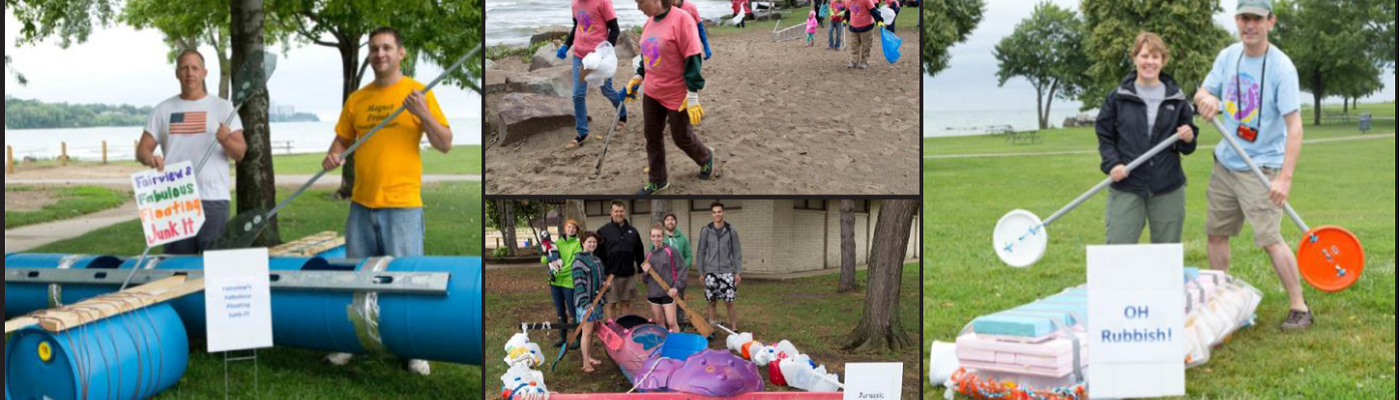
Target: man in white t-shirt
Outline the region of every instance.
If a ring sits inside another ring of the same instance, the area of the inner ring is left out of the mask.
[[[203,57],[197,50],[184,50],[177,58],[176,76],[181,88],[180,94],[158,104],[150,116],[137,148],[137,160],[143,165],[163,171],[167,163],[189,161],[197,167],[210,147],[216,142],[220,147],[196,175],[206,221],[196,237],[165,245],[165,254],[196,255],[203,253],[222,234],[229,216],[230,191],[229,180],[229,160],[241,161],[247,149],[240,120],[234,113],[234,106],[227,100],[208,95],[204,82],[208,74]],[[162,155],[154,154],[158,145]]]

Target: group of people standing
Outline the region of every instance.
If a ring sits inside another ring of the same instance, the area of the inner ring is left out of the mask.
[[[1268,0],[1240,0],[1234,18],[1241,41],[1221,51],[1191,101],[1172,77],[1163,72],[1171,52],[1161,36],[1147,31],[1139,34],[1130,50],[1135,67],[1105,99],[1095,124],[1101,156],[1100,169],[1113,179],[1105,211],[1107,244],[1136,244],[1145,226],[1149,226],[1152,243],[1180,243],[1185,215],[1187,181],[1180,158],[1194,153],[1199,130],[1192,121],[1196,115],[1210,121],[1221,115],[1228,134],[1233,135],[1271,181],[1267,188],[1258,181],[1242,157],[1229,145],[1215,145],[1213,167],[1207,189],[1206,233],[1210,268],[1228,271],[1231,257],[1230,238],[1239,234],[1245,221],[1253,227],[1255,246],[1264,249],[1287,293],[1291,311],[1280,328],[1287,331],[1308,329],[1313,323],[1313,314],[1303,298],[1297,260],[1280,234],[1282,207],[1288,196],[1302,146],[1303,126],[1300,115],[1299,84],[1296,68],[1288,56],[1268,42],[1268,33],[1278,21]],[[1180,141],[1130,172],[1125,165],[1174,134]]]
[[[701,276],[708,308],[707,320],[715,320],[718,302],[726,305],[728,327],[737,329],[738,317],[734,305],[742,278],[742,251],[737,231],[724,220],[724,204],[715,201],[710,208],[713,222],[702,228],[692,251],[691,242],[678,227],[678,217],[670,212],[646,231],[650,247],[644,247],[641,232],[630,223],[625,202],[615,201],[610,204],[610,221],[595,232],[581,232],[578,221],[568,220],[564,226],[564,235],[556,242],[564,266],[550,279],[550,289],[560,324],[582,323],[582,371],[591,373],[600,362],[591,357],[591,336],[595,322],[606,318],[611,320],[629,314],[641,291],[652,312],[652,321],[674,332],[681,332],[676,300],[684,300],[691,268]],[[567,339],[562,336],[556,346],[566,346]]]
[[[893,21],[887,25],[880,21],[877,14],[880,7],[889,7],[897,15],[900,9],[899,0],[816,0],[812,2],[813,9],[809,12],[806,28],[808,47],[813,46],[817,29],[829,20],[827,49],[838,51],[845,45],[850,48],[850,58],[847,69],[868,69],[869,56],[875,39],[875,29],[883,27],[894,33],[895,27]],[[847,29],[851,34],[849,43],[845,43]]]

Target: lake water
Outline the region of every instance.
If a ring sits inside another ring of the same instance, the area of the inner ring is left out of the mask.
[[[134,127],[102,127],[86,128],[5,130],[5,146],[13,146],[16,159],[27,157],[52,158],[60,155],[62,143],[67,142],[69,158],[82,159],[101,159],[102,141],[108,141],[108,159],[134,159],[134,142],[140,138],[143,128]],[[317,122],[271,123],[273,154],[318,153],[327,151],[334,134],[334,121]],[[469,118],[465,119],[448,119],[454,131],[454,144],[467,145],[481,145],[481,119]]]
[[[553,25],[572,26],[570,0],[488,0],[485,5],[487,14],[486,29],[486,41],[488,45],[506,44],[511,45],[527,44],[536,27]],[[613,5],[618,18],[619,25],[623,27],[639,26],[645,21],[645,15],[636,9],[635,1],[630,0],[614,0]],[[731,0],[688,0],[695,3],[702,17],[708,19],[715,19],[732,14]]]
[[[985,134],[990,126],[1009,126],[1016,131],[1029,131],[1038,129],[1037,114],[1034,109],[1012,110],[931,110],[926,107],[923,114],[923,137],[961,136]],[[1062,107],[1052,107],[1049,120],[1050,127],[1061,127],[1064,119],[1080,114],[1075,104],[1069,104]]]

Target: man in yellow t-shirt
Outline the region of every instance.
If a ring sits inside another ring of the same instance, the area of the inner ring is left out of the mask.
[[[424,229],[423,204],[421,195],[422,171],[420,143],[425,133],[432,148],[444,153],[450,152],[453,135],[433,93],[421,93],[425,85],[403,75],[399,66],[406,53],[399,34],[391,28],[378,28],[370,33],[369,62],[375,73],[375,81],[351,94],[344,107],[336,128],[336,136],[323,163],[328,171],[344,164],[341,154],[356,141],[370,132],[401,105],[407,109],[356,150],[355,175],[351,207],[346,224],[346,256],[353,258],[423,256]],[[407,368],[424,376],[430,373],[428,362],[410,359]],[[350,354],[332,354],[327,361],[342,366],[352,358]]]

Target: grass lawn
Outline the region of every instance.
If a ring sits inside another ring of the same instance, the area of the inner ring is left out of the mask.
[[[1195,398],[1281,398],[1285,397],[1394,398],[1396,385],[1395,343],[1396,141],[1392,138],[1306,144],[1289,200],[1312,226],[1341,225],[1358,235],[1367,251],[1367,265],[1362,280],[1346,291],[1328,294],[1305,286],[1305,295],[1317,316],[1316,324],[1307,332],[1283,334],[1276,327],[1287,315],[1287,298],[1264,254],[1252,246],[1249,227],[1234,241],[1232,274],[1258,287],[1264,294],[1256,326],[1238,331],[1230,342],[1215,350],[1209,363],[1187,371],[1187,396]],[[1020,270],[1005,266],[995,257],[989,238],[996,221],[1006,212],[1020,207],[1045,217],[1103,178],[1097,169],[1098,154],[924,160],[926,244],[928,254],[939,254],[924,264],[924,360],[928,357],[928,341],[951,342],[962,327],[974,317],[1017,306],[1085,281],[1085,244],[1103,243],[1104,194],[1100,194],[1049,228],[1051,238],[1046,256],[1034,266]],[[1184,239],[1186,266],[1208,267],[1204,233],[1205,189],[1212,163],[1210,154],[1199,152],[1186,158],[1188,207]],[[939,153],[1001,152],[1012,146],[1039,151],[1057,146],[1054,138],[1039,146],[1013,146],[981,137],[929,140]],[[1053,131],[1048,137],[1063,137],[1077,149],[1092,149],[1092,137],[1081,130]],[[1360,135],[1353,129],[1307,126],[1308,137]],[[1282,223],[1284,236],[1294,247],[1302,234],[1286,217]],[[925,398],[934,399],[944,391],[930,387],[924,374]],[[1212,143],[1220,136],[1212,131],[1203,137]]]
[[[5,211],[5,230],[24,226],[72,218],[116,207],[131,198],[131,193],[102,187],[90,186],[79,186],[46,188],[29,186],[5,186],[6,195],[22,192],[46,192],[54,201],[35,211]]]
[[[927,156],[1002,153],[1097,151],[1097,140],[1093,127],[1079,127],[1074,128],[1040,131],[1041,139],[1040,143],[1007,143],[1004,138],[984,135],[924,139],[923,154]],[[1304,109],[1304,140],[1360,135],[1357,123],[1326,123],[1320,126],[1312,125],[1311,111]],[[1209,122],[1197,118],[1197,125],[1200,129],[1200,146],[1211,146],[1221,141],[1219,134]],[[1395,118],[1394,103],[1380,104],[1361,104],[1362,109],[1377,116]],[[1394,119],[1386,121],[1375,121],[1368,135],[1396,132]],[[1325,112],[1341,114],[1341,106],[1337,104],[1334,111],[1329,104]],[[1355,116],[1358,111],[1351,111]]]
[[[423,173],[431,175],[476,175],[481,174],[482,166],[482,146],[459,145],[454,147],[449,153],[445,154],[429,149],[422,152]],[[274,168],[277,174],[314,174],[321,170],[321,164],[326,154],[313,153],[307,154],[274,156]]]
[[[259,352],[262,398],[295,399],[442,399],[475,398],[481,394],[482,367],[433,363],[433,376],[423,378],[404,371],[395,360],[360,359],[345,367],[330,367],[320,363],[324,354],[302,350],[278,348]],[[482,186],[477,183],[426,184],[423,191],[427,224],[426,253],[433,255],[480,255],[482,246],[480,204]],[[343,231],[348,203],[329,199],[330,189],[309,191],[280,214],[282,238],[289,240],[328,230]],[[128,222],[99,230],[81,237],[56,243],[33,250],[37,253],[69,253],[138,255],[144,248],[140,240],[140,225],[136,222]],[[180,383],[156,399],[223,398],[223,357],[196,350],[191,353],[190,367]],[[232,369],[233,379],[240,384],[246,381],[248,386],[234,390],[235,397],[250,398],[253,366],[246,363],[234,363]],[[279,193],[279,198],[292,192],[288,190]]]
[[[844,377],[844,364],[854,362],[904,362],[904,398],[918,398],[918,373],[920,361],[915,350],[861,354],[851,354],[841,351],[838,344],[860,321],[865,293],[835,294],[839,275],[831,274],[818,277],[781,281],[745,281],[738,303],[741,330],[754,332],[760,342],[788,340],[817,363]],[[520,323],[555,321],[555,313],[543,272],[537,267],[487,271],[485,305],[489,312],[485,321],[486,372],[488,392],[499,387],[499,378],[506,370],[502,345],[519,330]],[[557,331],[531,331],[531,339],[543,346],[547,364],[540,368],[551,391],[566,393],[626,393],[631,387],[616,365],[611,362],[601,347],[595,345],[593,356],[604,363],[594,374],[582,374],[579,350],[571,351],[553,372],[548,368],[558,353],[551,345],[558,340]],[[917,341],[916,324],[919,293],[916,280],[917,265],[909,264],[904,267],[900,311],[906,332]],[[703,293],[698,279],[692,279],[687,295],[693,308],[703,306]],[[717,330],[716,339],[708,346],[713,349],[725,349],[724,332]],[[632,305],[637,314],[650,317],[651,312],[639,302]],[[856,280],[864,287],[867,272],[859,271]],[[794,390],[770,385],[767,391]],[[717,317],[722,320],[725,311],[721,305]],[[767,368],[759,368],[767,383]]]

